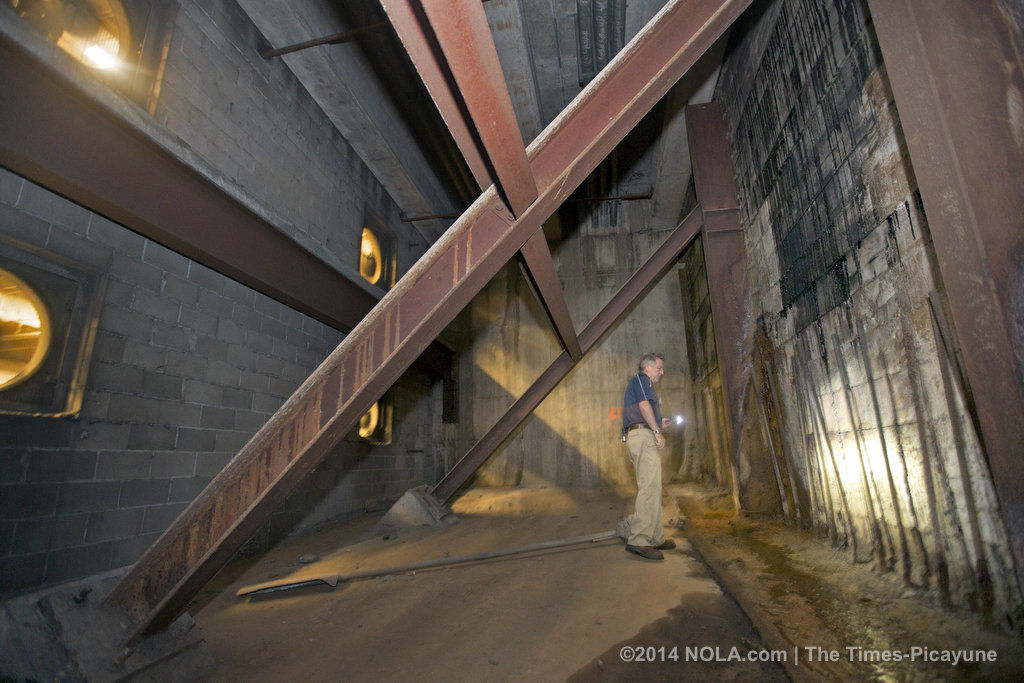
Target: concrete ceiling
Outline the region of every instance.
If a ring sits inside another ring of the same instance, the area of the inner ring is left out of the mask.
[[[385,187],[406,217],[460,213],[480,192],[391,27],[386,24],[360,34],[349,42],[315,47],[280,56]],[[589,19],[590,35],[582,35],[584,49],[591,48],[598,70],[660,10],[665,0],[482,0],[524,141],[529,144],[582,89],[577,13]],[[650,194],[652,229],[672,228],[679,219],[690,174],[683,105],[710,100],[724,49],[724,39],[682,80],[617,150],[612,172],[598,170],[603,182],[585,183],[576,194],[581,197]],[[341,4],[325,0],[292,0],[286,4],[269,0],[237,0],[274,49],[387,20],[377,0],[349,0]],[[430,220],[411,223],[432,243],[452,220]]]

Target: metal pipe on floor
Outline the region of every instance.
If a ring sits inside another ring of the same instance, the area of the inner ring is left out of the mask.
[[[257,594],[273,592],[324,583],[333,587],[342,582],[366,578],[371,578],[432,568],[461,564],[513,555],[586,543],[596,543],[617,538],[616,530],[612,530],[588,535],[548,541],[491,551],[486,551],[459,556],[434,559],[381,568],[364,570],[343,574],[333,574],[296,580],[287,578],[253,585],[241,588],[235,594],[240,597]]]

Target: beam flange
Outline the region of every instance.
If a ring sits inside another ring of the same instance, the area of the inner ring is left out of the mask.
[[[577,361],[563,351],[541,374],[533,383],[435,486],[432,490],[433,496],[446,503],[474,474],[521,422],[527,418],[575,366]],[[702,227],[702,217],[699,208],[691,212],[616,293],[580,334],[583,355],[589,352],[638,297],[646,291],[694,239]]]
[[[541,192],[521,216],[513,217],[493,187],[488,189],[395,286],[140,559],[107,599],[123,607],[139,635],[168,624],[329,452],[421,352],[528,239],[748,5],[750,0],[672,0],[529,147],[530,165]]]
[[[542,228],[534,233],[522,248],[521,253],[525,266],[526,274],[532,283],[537,296],[544,307],[562,346],[575,363],[582,358],[582,352],[552,257]]]

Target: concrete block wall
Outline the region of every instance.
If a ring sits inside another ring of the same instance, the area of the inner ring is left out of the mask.
[[[79,419],[0,416],[0,596],[132,564],[341,340],[342,334],[7,171],[0,169],[0,232],[44,258],[51,253],[106,270],[108,282]],[[396,387],[396,433],[391,446],[374,448],[354,441],[344,443],[319,467],[313,496],[308,488],[297,493],[268,524],[253,547],[326,520],[384,506],[407,489],[439,477],[440,384],[422,379]]]
[[[153,118],[165,129],[176,136],[221,175],[218,180],[256,199],[273,223],[329,262],[345,264],[357,273],[361,232],[371,214],[395,234],[399,273],[405,271],[429,246],[409,223],[400,223],[398,208],[381,185],[280,58],[265,60],[255,50],[262,37],[234,0],[179,0]]]
[[[864,5],[853,0],[825,4],[808,0],[780,0],[753,12],[726,61],[715,97],[727,104],[746,238],[751,304],[776,374],[778,395],[769,394],[770,408],[786,435],[786,463],[798,480],[797,502],[814,527],[830,532],[851,550],[852,561],[871,562],[907,586],[930,590],[943,604],[968,606],[1001,624],[1021,608],[1007,541],[983,456],[955,380],[944,369],[945,351],[936,341],[929,298],[942,310],[942,289],[893,100]],[[766,455],[751,446],[741,455],[748,460]]]

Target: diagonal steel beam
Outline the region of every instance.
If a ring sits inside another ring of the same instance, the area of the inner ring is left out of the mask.
[[[673,0],[667,5],[529,147],[531,168],[540,188],[538,199],[516,220],[491,186],[395,286],[140,559],[107,599],[121,607],[136,626],[133,637],[164,627],[185,608],[190,598],[214,575],[356,423],[362,414],[392,385],[416,357],[515,253],[552,213],[749,4],[749,0]]]
[[[481,3],[477,0],[383,0],[383,5],[476,179],[483,189],[494,182],[505,198],[514,215],[519,216],[536,198],[538,193],[490,29]]]
[[[448,501],[473,475],[522,421],[534,411],[537,407],[575,366],[577,361],[566,352],[562,352],[491,428],[455,465],[431,491],[442,502]],[[619,290],[584,329],[580,335],[583,356],[590,351],[636,299],[677,259],[679,255],[693,240],[702,228],[702,213],[699,207],[688,215]]]
[[[534,233],[520,251],[523,258],[524,268],[538,298],[544,307],[562,345],[574,362],[578,362],[582,356],[582,352],[557,273],[543,230]]]

